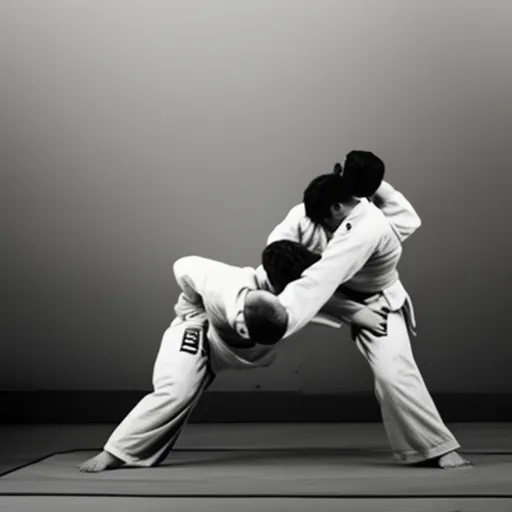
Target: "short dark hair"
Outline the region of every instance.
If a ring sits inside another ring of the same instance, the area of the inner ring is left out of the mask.
[[[343,168],[342,179],[347,189],[353,196],[362,197],[369,197],[375,194],[375,193],[380,186],[385,174],[385,165],[381,159],[371,152],[360,150],[353,150],[347,154]]]
[[[250,296],[248,293],[244,306],[244,316],[250,339],[255,343],[263,345],[273,345],[282,339],[286,332],[288,323],[288,317],[285,308],[275,298],[270,292],[260,290],[251,292]],[[269,300],[271,298],[275,299],[273,301]]]
[[[330,206],[336,203],[346,201],[351,198],[351,194],[346,186],[342,176],[336,173],[331,173],[318,176],[312,180],[304,191],[303,198],[306,214],[313,222],[320,224],[327,218],[331,217]]]
[[[270,283],[277,294],[281,293],[289,283],[300,278],[301,274],[309,267],[319,260],[321,256],[312,252],[298,242],[287,240],[278,240],[268,245],[262,252],[262,263]]]

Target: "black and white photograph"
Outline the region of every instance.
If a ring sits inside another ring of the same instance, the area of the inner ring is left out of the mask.
[[[512,508],[512,307],[511,232],[507,223],[512,217],[512,2],[505,0],[0,0],[0,512],[509,512]]]

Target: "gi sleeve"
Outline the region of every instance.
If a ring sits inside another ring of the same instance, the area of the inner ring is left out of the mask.
[[[204,311],[204,305],[203,298],[206,288],[208,272],[212,272],[215,261],[197,256],[188,256],[179,259],[174,263],[173,268],[175,279],[182,292],[175,307],[175,313],[179,316],[187,316]]]
[[[308,268],[302,273],[301,278],[288,284],[284,291],[279,296],[279,300],[286,309],[288,314],[288,327],[285,337],[292,335],[312,320],[341,284],[351,279],[364,265],[375,249],[380,239],[371,221],[363,215],[342,223],[327,246],[320,260]]]
[[[384,214],[392,226],[400,241],[402,242],[415,232],[421,225],[421,219],[409,201],[405,197],[405,196],[384,180],[372,199],[372,201]]]
[[[349,299],[341,292],[337,292],[329,300],[319,312],[310,322],[328,326],[335,328],[340,328],[344,323],[352,323],[353,316],[365,306]],[[258,288],[276,294],[270,283],[262,265],[256,268],[256,273],[258,284]]]
[[[174,264],[173,269],[175,278],[178,285],[187,299],[192,303],[201,302],[203,293],[205,287],[207,272],[205,263],[205,259],[198,256],[189,256],[178,259]]]
[[[267,239],[267,245],[268,245],[275,241],[282,240],[289,240],[301,243],[300,224],[301,220],[305,217],[305,212],[304,206],[302,203],[292,208],[282,222],[276,226]]]

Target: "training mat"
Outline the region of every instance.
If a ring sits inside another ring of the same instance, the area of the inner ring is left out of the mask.
[[[450,497],[512,497],[512,453],[466,452],[465,454],[474,464],[473,468],[456,470],[405,467],[395,463],[387,451],[332,449],[208,450],[175,450],[159,467],[147,468],[126,467],[94,474],[80,473],[77,468],[85,460],[98,452],[81,450],[54,454],[8,473],[0,478],[0,495],[99,496],[141,496],[186,497],[217,496],[294,497],[407,496],[426,497],[431,496]]]

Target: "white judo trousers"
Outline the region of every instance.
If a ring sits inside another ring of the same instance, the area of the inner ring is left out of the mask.
[[[407,317],[412,313],[407,305],[389,313],[387,325],[387,335],[378,337],[366,330],[353,331],[353,336],[357,347],[369,364],[374,376],[374,391],[380,406],[385,430],[395,459],[406,464],[415,463],[437,457],[458,449],[460,445],[444,423],[426,386],[413,355],[409,333],[409,322],[414,320]],[[373,308],[391,307],[384,295],[380,294],[376,298],[365,302]]]
[[[188,319],[176,318],[164,333],[153,371],[153,391],[144,397],[131,411],[114,431],[103,448],[131,466],[153,466],[162,461],[171,450],[202,394],[214,380],[213,366],[221,370],[227,366],[210,346],[206,336],[207,328],[205,313]],[[378,337],[365,330],[359,330],[353,335],[356,346],[368,362],[373,373],[375,393],[381,408],[383,422],[394,457],[401,462],[410,464],[439,456],[459,448],[459,444],[443,422],[429,393],[412,353],[405,308],[389,312],[387,335]],[[374,309],[390,306],[384,296],[380,294],[377,299],[367,302]]]
[[[144,466],[153,466],[162,461],[173,447],[189,416],[200,397],[214,379],[206,334],[207,328],[207,318],[205,313],[186,319],[176,318],[164,333],[153,370],[153,391],[144,397],[131,411],[113,432],[103,448],[129,465]]]
[[[386,337],[377,337],[366,331],[355,332],[355,343],[369,364],[374,376],[374,390],[380,405],[384,425],[393,454],[398,461],[411,464],[446,454],[459,448],[459,444],[443,422],[422,377],[412,352],[408,327],[414,328],[414,315],[411,302],[399,279],[397,267],[402,251],[401,245],[421,224],[420,218],[405,197],[384,181],[377,192],[380,206],[364,200],[356,206],[329,239],[325,230],[307,218],[304,203],[293,207],[283,222],[276,227],[269,237],[268,243],[281,239],[295,240],[311,250],[322,254],[322,259],[304,271],[300,279],[289,284],[278,297],[289,313],[287,337],[302,328],[334,291],[342,284],[356,293],[367,295],[370,291],[376,294],[362,302],[375,308],[387,307],[391,312],[388,317],[388,328]]]

